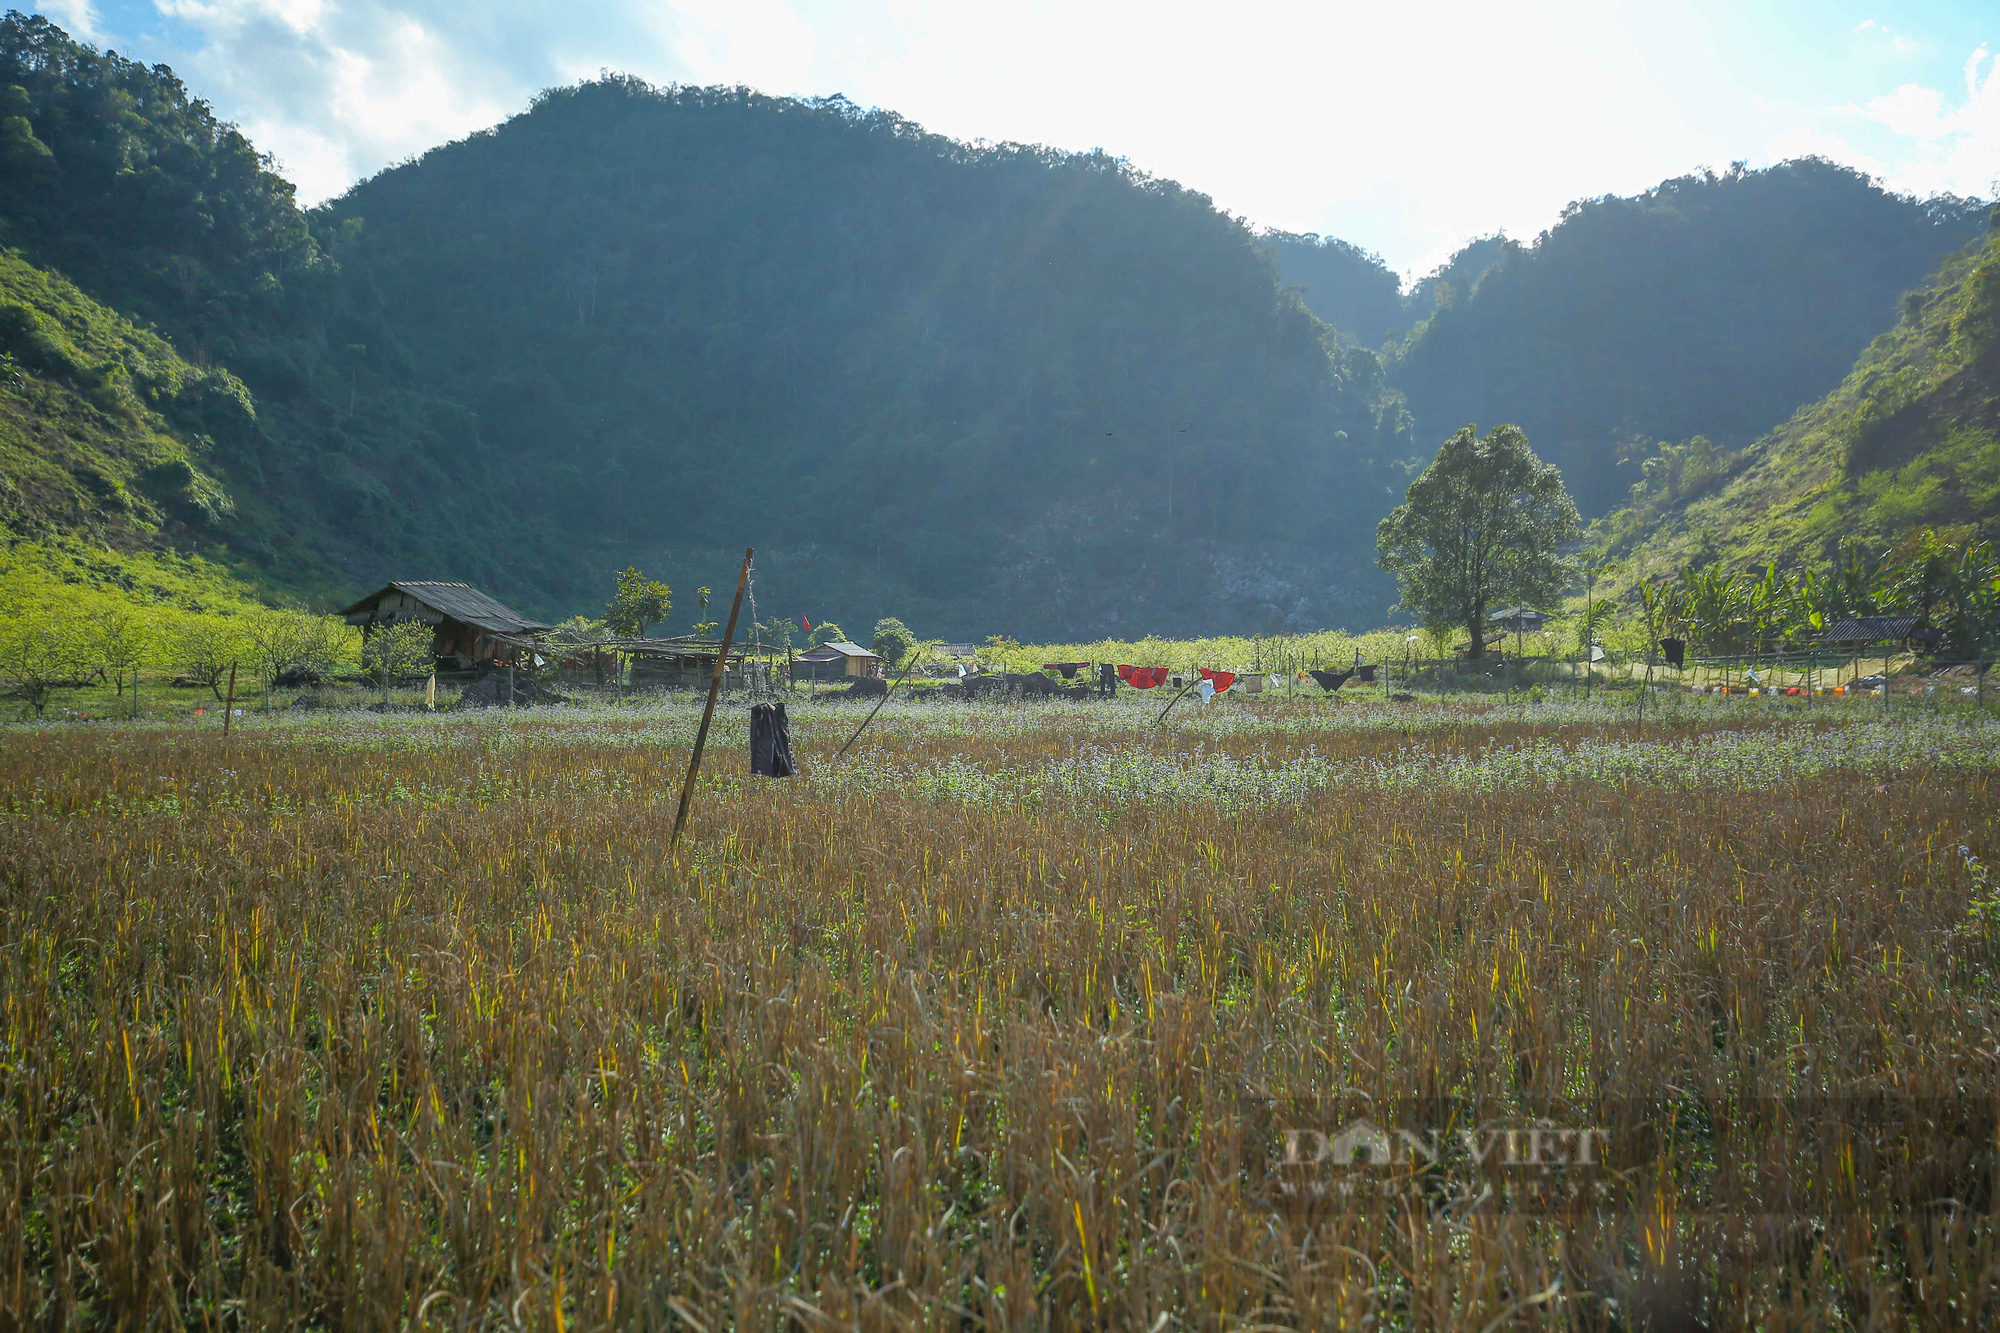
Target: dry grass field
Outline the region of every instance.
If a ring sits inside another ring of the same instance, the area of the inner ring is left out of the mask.
[[[718,728],[688,839],[666,848],[696,709],[688,703],[498,715],[253,717],[233,739],[183,723],[15,728],[0,734],[0,1326],[926,1328],[1991,1327],[2000,1322],[2000,1255],[1987,1172],[1906,1136],[1897,1156],[1867,1153],[1878,1127],[1991,1125],[1996,1084],[1994,834],[2000,727],[1969,711],[1688,704],[1638,721],[1628,705],[1355,705],[1224,700],[1155,728],[1150,706],[891,704],[841,765],[827,762],[861,714],[850,704],[796,707],[802,777],[747,779],[740,707]],[[1316,1146],[1355,1106],[1455,1108],[1471,1124],[1603,1125],[1607,1162],[1651,1107],[1697,1108],[1651,1158],[1559,1173],[1553,1192],[1481,1195],[1480,1177],[1412,1156],[1404,1189],[1337,1195]],[[1765,1143],[1780,1170],[1732,1184],[1721,1105],[1821,1115]]]

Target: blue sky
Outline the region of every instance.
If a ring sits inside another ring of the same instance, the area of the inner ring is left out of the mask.
[[[1816,153],[1860,167],[1901,191],[1995,196],[2000,170],[2000,4],[1727,3],[1677,0],[1640,4],[1095,3],[1091,0],[649,0],[52,0],[36,7],[84,38],[148,63],[165,62],[277,158],[308,201],[326,198],[376,170],[518,112],[537,89],[614,69],[658,82],[741,83],[776,94],[842,94],[958,137],[1104,149],[1208,194],[1254,224],[1340,236],[1372,249],[1408,276],[1428,271],[1468,238],[1498,230],[1529,240],[1575,198],[1636,191],[1688,170]]]

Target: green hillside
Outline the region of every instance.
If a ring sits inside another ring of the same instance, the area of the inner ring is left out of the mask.
[[[1879,549],[1922,527],[1973,527],[1991,535],[2000,519],[2000,233],[1993,232],[1948,261],[1931,282],[1903,299],[1901,321],[1870,344],[1841,385],[1738,454],[1722,454],[1701,440],[1666,446],[1625,507],[1598,523],[1593,535],[1607,556],[1626,563],[1629,576],[1650,576],[1693,563],[1746,563],[1821,558],[1843,539]]]
[[[1414,333],[1390,375],[1406,394],[1421,438],[1435,440],[1466,424],[1519,423],[1541,457],[1559,466],[1586,517],[1621,505],[1654,442],[1703,435],[1725,449],[1740,449],[1834,387],[1871,339],[1895,322],[1898,299],[1983,229],[1984,207],[1947,197],[1924,202],[1889,194],[1857,172],[1805,158],[1761,171],[1732,170],[1671,180],[1640,196],[1580,201],[1530,247],[1501,243],[1491,268],[1457,291]]]
[[[255,526],[256,516],[243,513],[221,477],[224,449],[216,440],[255,430],[255,411],[242,385],[225,370],[192,366],[163,341],[92,301],[64,279],[30,265],[16,253],[0,251],[0,529],[11,546],[94,547],[160,555],[176,552],[226,554],[232,536]]]

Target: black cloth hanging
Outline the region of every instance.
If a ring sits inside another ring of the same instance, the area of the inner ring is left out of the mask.
[[[750,713],[751,774],[781,778],[793,775],[797,772],[791,751],[788,720],[784,703],[754,705]]]
[[[1115,694],[1118,681],[1118,672],[1116,664],[1110,663],[1100,663],[1098,667],[1098,681],[1100,693],[1108,696]]]
[[[1664,653],[1668,664],[1678,669],[1683,667],[1685,658],[1685,641],[1678,638],[1666,638],[1659,641],[1660,646]]]
[[[1376,664],[1357,664],[1356,670],[1358,674],[1358,680],[1362,683],[1374,683],[1376,679]]]
[[[1310,673],[1326,692],[1337,691],[1354,673],[1354,668],[1344,672],[1333,672],[1311,668]]]

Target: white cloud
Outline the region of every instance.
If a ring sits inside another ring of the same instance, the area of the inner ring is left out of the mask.
[[[1891,173],[1889,165],[1880,158],[1859,149],[1841,135],[1807,130],[1792,130],[1774,136],[1765,143],[1763,158],[1769,163],[1804,157],[1819,157],[1853,168],[1879,180],[1887,178]]]
[[[1908,83],[1891,94],[1871,99],[1861,113],[1898,138],[1908,140],[1903,156],[1884,173],[1890,184],[1920,194],[1947,192],[1978,197],[2000,195],[2000,64],[1982,44],[1968,57],[1963,66],[1963,99],[1954,102],[1936,89]]]
[[[92,41],[100,40],[99,17],[91,0],[42,0],[32,7],[41,11],[73,35]]]

